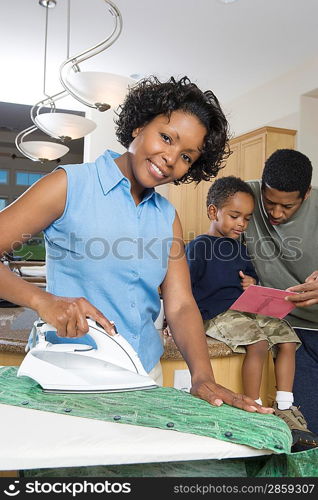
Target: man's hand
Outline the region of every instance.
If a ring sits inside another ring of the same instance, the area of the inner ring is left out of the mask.
[[[311,274],[311,275],[306,278],[305,283],[313,282],[317,280],[318,280],[318,270],[317,270],[315,271]]]
[[[241,279],[241,285],[243,289],[244,290],[245,290],[251,285],[252,285],[256,284],[256,280],[250,276],[244,274],[243,271],[239,271],[239,275]]]
[[[216,383],[211,381],[206,382],[198,382],[193,384],[191,388],[190,393],[195,396],[208,402],[214,406],[220,406],[224,403],[237,408],[250,412],[255,412],[265,414],[270,414],[274,412],[273,408],[263,407],[256,403],[253,399],[241,394],[235,393]]]
[[[311,275],[306,278],[305,283],[291,287],[290,287],[285,291],[298,292],[297,295],[288,296],[284,299],[291,302],[297,307],[305,307],[313,305],[318,303],[318,271],[314,271]]]

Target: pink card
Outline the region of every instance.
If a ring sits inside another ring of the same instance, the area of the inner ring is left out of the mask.
[[[256,285],[250,285],[232,305],[230,309],[239,311],[259,314],[283,319],[292,309],[296,308],[294,304],[285,300],[284,297],[295,294],[297,292],[285,292],[287,291]]]

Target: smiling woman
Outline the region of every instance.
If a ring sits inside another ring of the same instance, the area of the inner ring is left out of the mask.
[[[217,98],[211,90],[203,92],[186,77],[177,81],[173,78],[164,83],[160,82],[155,76],[140,81],[132,88],[120,110],[116,123],[117,127],[116,135],[120,143],[127,148],[132,144],[133,131],[150,122],[155,118],[161,115],[169,119],[173,111],[180,111],[195,118],[205,129],[204,144],[197,161],[193,161],[186,174],[175,180],[175,183],[208,180],[216,176],[223,160],[229,156],[228,135],[228,124]]]
[[[169,117],[162,115],[157,116],[143,127],[139,127],[133,130],[132,135],[134,139],[128,148],[129,156],[128,163],[124,157],[118,164],[122,167],[125,174],[131,181],[132,187],[141,194],[145,188],[152,188],[156,186],[179,180],[187,175],[192,166],[200,157],[203,147],[206,129],[200,122],[197,117],[182,111],[173,111]],[[135,199],[138,204],[138,193]]]
[[[159,369],[163,347],[154,324],[160,310],[159,285],[161,290],[166,319],[173,332],[174,339],[191,372],[192,393],[216,406],[226,403],[253,412],[268,413],[273,411],[262,407],[249,398],[234,393],[215,383],[208,353],[206,338],[200,313],[192,295],[188,268],[184,254],[181,225],[174,207],[163,197],[154,190],[156,186],[172,182],[198,182],[215,176],[228,152],[228,124],[217,99],[210,90],[203,92],[186,77],[178,81],[173,78],[163,83],[153,76],[132,87],[118,113],[117,134],[119,141],[127,150],[121,155],[108,150],[94,162],[77,165],[62,166],[36,183],[13,204],[0,214],[1,234],[0,250],[5,251],[20,242],[26,241],[26,236],[44,232],[46,242],[47,292],[20,280],[2,266],[0,270],[0,294],[8,300],[35,309],[41,318],[55,327],[59,336],[73,338],[84,337],[88,330],[87,317],[94,319],[110,334],[115,334],[115,326],[136,351],[147,374]]]

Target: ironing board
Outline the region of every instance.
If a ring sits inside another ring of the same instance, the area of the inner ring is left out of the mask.
[[[0,404],[1,428],[7,431],[2,433],[0,453],[0,470],[20,470],[42,468],[52,468],[117,464],[152,463],[214,459],[218,460],[242,457],[254,457],[271,454],[273,451],[256,449],[248,446],[197,435],[179,432],[171,432],[160,429],[108,422],[23,408]]]
[[[0,455],[0,471],[19,470],[25,476],[73,477],[88,476],[154,477],[158,476],[209,477],[318,477],[318,448],[298,453],[289,453],[291,441],[290,431],[283,421],[271,415],[250,414],[223,404],[220,408],[212,407],[206,402],[172,388],[161,388],[143,391],[99,395],[44,395],[36,382],[28,378],[20,379],[16,377],[17,367],[0,367],[0,420],[2,429]]]
[[[258,457],[287,451],[290,437],[289,430],[283,422],[271,416],[249,415],[239,410],[227,407],[213,408],[207,403],[173,388],[161,388],[144,391],[98,395],[44,395],[39,385],[27,377],[16,378],[17,367],[2,367],[0,371],[0,412],[2,428],[7,430],[2,437],[0,452],[0,470],[21,470],[112,465],[200,461]],[[246,467],[242,461],[241,468],[244,473]],[[249,437],[248,430],[253,430]]]

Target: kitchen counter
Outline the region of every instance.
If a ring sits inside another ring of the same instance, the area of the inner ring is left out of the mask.
[[[24,353],[25,346],[33,323],[38,317],[36,312],[30,309],[22,307],[13,307],[9,308],[0,308],[0,352]],[[209,350],[210,358],[215,358],[227,356],[232,356],[233,352],[223,343],[213,339],[207,338]],[[171,337],[162,336],[165,350],[162,359],[165,360],[183,360],[182,356]]]
[[[0,353],[8,352],[15,353],[24,353],[27,340],[34,321],[38,318],[37,313],[30,309],[22,307],[0,307]]]

